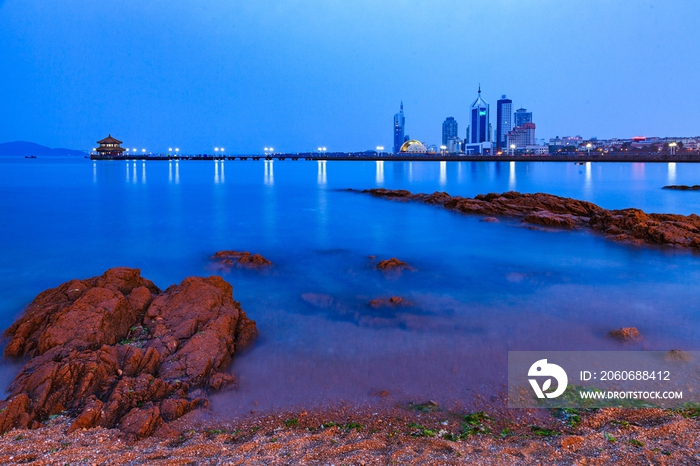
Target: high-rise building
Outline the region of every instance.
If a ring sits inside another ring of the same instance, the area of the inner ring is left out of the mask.
[[[535,145],[535,134],[536,124],[529,122],[524,124],[521,126],[517,126],[510,131],[507,135],[507,149],[511,151],[511,146],[515,146],[514,150],[523,150]]]
[[[404,142],[405,120],[403,109],[403,104],[401,101],[400,112],[394,115],[394,136],[393,153],[397,155],[400,151],[400,149]]]
[[[452,117],[448,117],[443,123],[442,128],[442,145],[447,145],[451,138],[458,138],[458,124],[456,120]]]
[[[507,99],[506,95],[502,95],[501,99],[497,101],[497,122],[495,142],[496,142],[496,152],[500,152],[506,145],[506,135],[512,128],[512,100]]]
[[[473,144],[477,144],[491,141],[491,138],[489,124],[490,119],[489,110],[489,104],[482,99],[480,87],[479,85],[478,96],[470,108],[470,128],[469,143]]]
[[[522,126],[526,123],[532,123],[532,112],[527,112],[526,108],[521,108],[516,111],[514,117],[514,127]]]

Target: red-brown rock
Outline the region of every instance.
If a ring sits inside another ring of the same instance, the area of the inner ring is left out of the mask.
[[[396,258],[392,258],[385,260],[381,261],[376,265],[377,269],[385,271],[399,271],[403,270],[410,269],[410,267],[407,263],[400,260]]]
[[[678,247],[700,248],[700,216],[693,214],[687,216],[670,214],[647,214],[638,209],[607,210],[588,202],[541,193],[531,194],[523,194],[516,192],[494,193],[479,195],[474,198],[453,197],[443,192],[436,192],[432,194],[413,194],[404,190],[393,191],[381,188],[362,191],[371,195],[393,200],[412,201],[441,205],[447,209],[467,214],[475,214],[489,217],[504,216],[517,218],[526,223],[566,229],[585,228],[602,233],[607,237],[614,240],[642,244],[672,245]]]
[[[207,402],[202,396],[209,389],[216,390],[235,383],[235,379],[226,371],[234,353],[252,341],[257,334],[257,328],[232,297],[232,286],[219,277],[200,278],[190,277],[162,292],[151,282],[142,278],[138,269],[110,269],[101,277],[85,280],[74,280],[39,295],[4,335],[11,339],[5,350],[6,357],[31,356],[9,387],[10,397],[0,405],[0,431],[35,425],[49,416],[64,411],[77,416],[71,430],[96,426],[118,427],[127,434],[140,438],[149,435],[164,422],[170,421]]]
[[[242,252],[230,250],[225,251],[220,251],[214,254],[210,259],[226,269],[234,268],[257,269],[263,269],[272,266],[272,262],[259,254],[252,254],[249,252]]]
[[[608,333],[609,336],[615,339],[623,341],[634,341],[641,340],[641,335],[639,331],[634,327],[624,327],[622,328],[613,330]]]
[[[380,298],[374,299],[369,302],[369,305],[374,308],[389,307],[394,307],[402,305],[407,305],[403,298],[395,296],[388,298]]]

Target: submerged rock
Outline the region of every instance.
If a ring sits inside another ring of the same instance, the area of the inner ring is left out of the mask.
[[[406,263],[396,258],[391,258],[386,260],[381,261],[377,264],[376,268],[383,271],[396,271],[409,270],[413,269]]]
[[[676,190],[700,190],[700,185],[695,185],[691,186],[685,185],[670,185],[668,186],[664,186],[663,189]]]
[[[110,428],[116,427],[135,438],[150,436],[159,426],[207,403],[206,392],[236,384],[227,369],[235,352],[249,344],[257,335],[256,325],[232,298],[232,286],[219,277],[190,277],[162,292],[152,282],[141,277],[138,269],[114,268],[97,277],[85,280],[74,280],[39,294],[22,315],[4,334],[10,341],[4,351],[5,357],[29,359],[9,387],[10,396],[0,404],[0,433],[16,427],[37,427],[50,416],[65,411],[76,417],[71,429],[99,426]]]
[[[634,327],[624,327],[622,328],[613,330],[608,332],[608,336],[621,341],[637,341],[642,339],[640,332]]]
[[[262,269],[272,266],[272,262],[259,254],[252,254],[249,252],[242,252],[230,250],[220,251],[214,254],[210,259],[226,269],[236,268],[257,269]]]
[[[371,300],[368,304],[374,308],[389,307],[393,307],[408,304],[401,297],[393,296],[389,298],[379,298]]]
[[[677,247],[700,248],[700,216],[693,214],[687,216],[672,214],[648,214],[638,209],[607,210],[588,202],[541,193],[531,194],[522,194],[518,192],[492,193],[471,198],[453,197],[443,192],[436,192],[432,194],[413,194],[404,190],[393,191],[382,188],[360,191],[374,196],[394,200],[413,201],[441,205],[447,209],[467,214],[475,214],[493,218],[500,216],[517,218],[525,223],[565,229],[585,228],[602,233],[610,239],[641,244],[673,245]]]

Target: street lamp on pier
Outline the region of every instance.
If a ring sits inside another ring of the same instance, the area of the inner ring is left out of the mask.
[[[589,157],[590,155],[590,151],[592,147],[592,144],[590,143],[589,142],[586,146],[588,153]]]
[[[515,144],[511,144],[510,147],[511,151],[511,155],[514,156],[515,152],[516,146]]]
[[[445,155],[447,151],[447,147],[446,145],[442,145],[440,146],[441,154],[444,155]]]
[[[677,146],[677,144],[676,142],[672,142],[668,144],[671,151],[671,155],[675,155],[675,150]]]

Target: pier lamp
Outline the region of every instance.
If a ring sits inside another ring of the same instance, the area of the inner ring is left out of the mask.
[[[220,147],[220,151],[222,156],[224,155],[224,150],[226,150],[222,147],[221,149]]]
[[[588,155],[590,156],[590,151],[592,147],[592,144],[590,143],[589,142],[586,146],[588,151]]]
[[[270,147],[269,149],[270,153],[274,153],[274,148]]]
[[[511,150],[511,155],[514,155],[514,153],[516,146],[515,144],[511,144],[510,146]]]
[[[670,144],[669,142],[669,147],[671,150],[671,155],[674,155],[675,153],[675,148],[677,147],[677,143],[675,142],[671,142]]]
[[[447,149],[447,146],[443,145],[440,146],[441,152],[443,154],[445,154]]]
[[[134,154],[135,156],[137,152],[137,149],[135,148],[133,148],[132,151]]]
[[[146,149],[144,147],[142,150],[142,153],[146,154],[144,153],[146,153]]]
[[[172,153],[173,149],[171,148],[168,149],[169,154]]]
[[[382,152],[384,151],[384,147],[382,146],[377,146],[376,148],[378,152]]]
[[[218,155],[219,149],[217,146],[214,150],[215,150],[215,155]]]
[[[179,151],[179,148],[175,148],[176,156]]]

